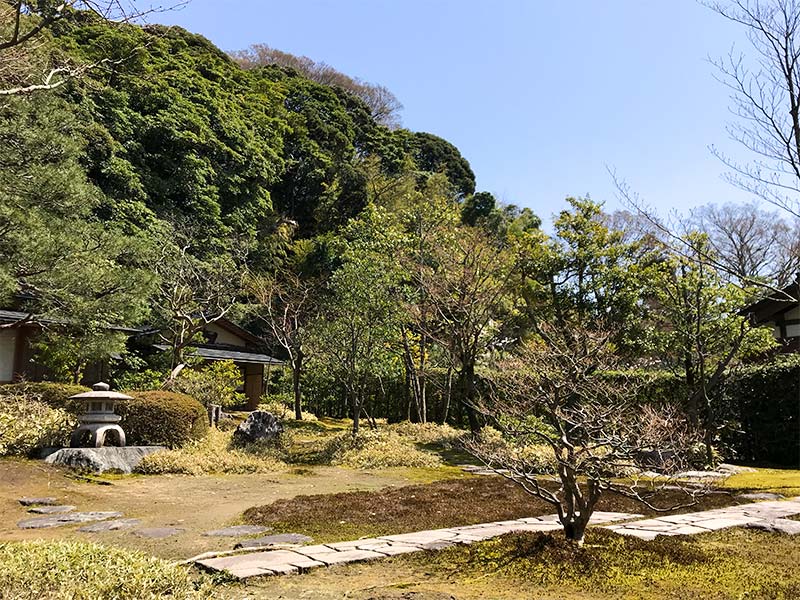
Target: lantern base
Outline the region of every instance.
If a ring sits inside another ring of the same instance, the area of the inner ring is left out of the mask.
[[[144,456],[156,452],[166,450],[164,446],[127,446],[122,448],[107,446],[99,448],[63,448],[49,454],[45,459],[46,463],[69,468],[84,473],[102,473],[106,472],[129,473],[134,471]]]
[[[70,448],[77,448],[83,447],[96,448],[101,448],[108,442],[110,446],[123,447],[126,445],[126,437],[124,432],[119,425],[106,423],[81,423],[72,433],[70,439]]]

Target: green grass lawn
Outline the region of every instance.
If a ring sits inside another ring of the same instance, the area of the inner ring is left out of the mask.
[[[759,469],[755,472],[743,473],[734,475],[724,481],[721,486],[726,489],[734,490],[738,492],[766,492],[777,493],[789,497],[800,496],[800,470],[784,469]]]

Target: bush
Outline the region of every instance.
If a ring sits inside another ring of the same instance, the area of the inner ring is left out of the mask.
[[[414,443],[392,431],[380,430],[365,430],[355,437],[349,432],[343,432],[335,436],[327,443],[324,454],[329,457],[331,464],[363,469],[372,469],[392,467],[436,467],[442,464],[438,456],[421,450],[415,447]]]
[[[52,407],[41,401],[35,396],[30,395],[16,390],[2,390],[3,394],[0,398],[0,455],[26,455],[38,448],[64,445],[76,423],[73,416],[62,409]]]
[[[187,395],[173,392],[161,391],[126,391],[134,399],[118,403],[116,411],[122,418],[121,425],[126,434],[128,445],[164,445],[172,448],[180,446],[192,440],[202,439],[209,431],[207,411],[198,401]]]
[[[13,384],[0,385],[0,397],[14,393],[19,393],[42,402],[54,408],[60,408],[76,415],[82,412],[83,406],[81,402],[69,400],[71,396],[89,391],[90,388],[78,385],[48,382],[22,382]]]
[[[798,413],[798,404],[800,397],[800,355],[783,355],[777,357],[769,363],[745,367],[731,376],[724,386],[723,392],[726,416],[738,421],[739,426],[726,432],[723,442],[734,449],[739,459],[755,462],[767,462],[789,466],[797,466],[800,462],[800,419]]]
[[[37,540],[33,541],[0,543],[0,597],[18,600],[38,600],[44,598],[82,600],[129,598],[157,598],[168,597],[174,600],[185,600],[211,597],[211,583],[195,586],[187,569],[137,551],[125,550],[86,542]]]
[[[114,378],[117,389],[154,390],[159,390],[168,378],[169,373],[151,369],[146,369],[139,371],[131,371],[122,373]]]
[[[212,429],[204,439],[188,443],[181,449],[158,452],[145,456],[135,470],[143,474],[178,474],[195,475],[218,474],[239,474],[273,472],[286,466],[274,456],[275,450],[267,446],[257,445],[238,448],[232,447],[232,433]]]

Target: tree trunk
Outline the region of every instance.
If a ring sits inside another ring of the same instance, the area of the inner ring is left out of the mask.
[[[478,420],[473,407],[473,403],[475,390],[474,381],[474,363],[470,361],[464,363],[460,372],[461,403],[465,409],[469,421],[470,429],[473,433],[477,432],[480,428]]]
[[[361,392],[353,392],[351,402],[352,406],[353,424],[352,433],[354,438],[358,435],[360,422],[361,402],[360,396]]]
[[[566,538],[574,543],[579,547],[583,546],[585,538],[585,532],[587,524],[586,520],[582,517],[573,517],[563,524],[564,532]]]
[[[302,350],[298,350],[292,363],[292,377],[294,400],[295,420],[300,421],[302,420],[301,400],[301,379],[303,360],[303,355]]]
[[[452,363],[448,368],[446,380],[444,404],[441,419],[441,424],[446,424],[449,414],[452,392],[453,368]]]

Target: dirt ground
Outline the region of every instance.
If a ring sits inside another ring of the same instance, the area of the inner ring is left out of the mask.
[[[305,467],[296,474],[290,469],[285,472],[256,475],[192,476],[173,475],[157,476],[122,476],[97,479],[106,485],[76,479],[66,472],[36,460],[1,459],[0,464],[0,541],[60,538],[90,540],[122,547],[135,548],[167,559],[185,559],[207,551],[231,549],[237,539],[201,536],[203,532],[239,522],[242,513],[248,508],[303,494],[325,494],[361,490],[374,490],[390,486],[402,486],[436,478],[436,474],[410,469],[387,469],[376,473],[333,467]],[[120,511],[127,517],[142,519],[141,527],[176,527],[184,530],[179,535],[159,540],[137,537],[129,530],[90,534],[78,532],[78,525],[24,531],[16,526],[17,521],[32,517],[18,502],[18,497],[31,497],[54,496],[63,504],[75,505],[78,511]],[[443,471],[442,476],[452,476],[452,472]]]

